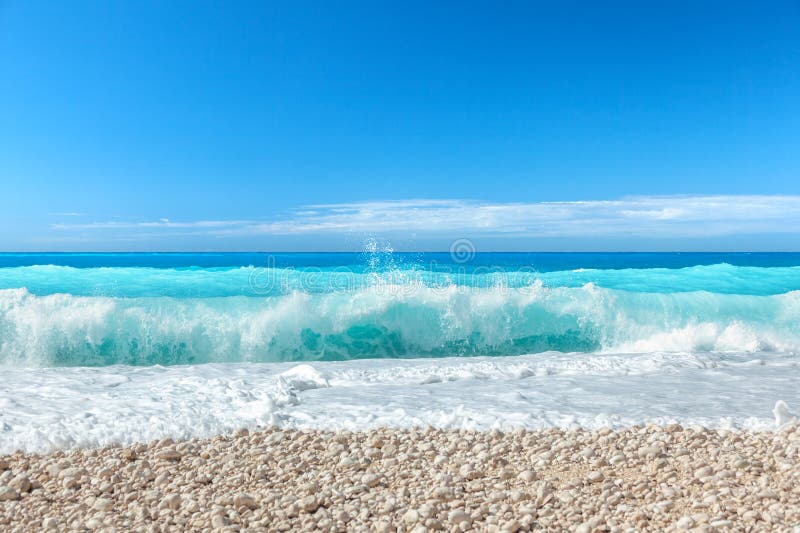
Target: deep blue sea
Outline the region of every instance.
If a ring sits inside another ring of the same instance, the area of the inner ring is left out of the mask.
[[[473,253],[468,249],[462,253],[400,253],[388,251],[357,253],[0,253],[0,364],[7,366],[79,366],[176,364],[252,361],[298,361],[525,354],[544,352],[756,351],[794,352],[800,343],[800,253]]]

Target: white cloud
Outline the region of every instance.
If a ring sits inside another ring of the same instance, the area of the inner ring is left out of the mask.
[[[231,226],[240,227],[249,225],[253,222],[238,220],[230,220],[226,221],[210,220],[183,222],[173,222],[166,218],[161,218],[155,221],[142,221],[136,222],[114,221],[95,222],[82,224],[60,223],[52,225],[52,228],[58,230],[97,230],[120,229],[159,228],[180,229],[213,228],[229,227]]]
[[[539,237],[585,237],[590,236],[675,238],[767,233],[800,233],[800,196],[772,195],[706,195],[702,196],[653,196],[591,201],[490,203],[464,200],[439,200],[425,199],[328,204],[303,206],[278,219],[270,220],[207,220],[179,222],[164,218],[154,221],[125,222],[113,221],[82,224],[56,224],[52,228],[63,231],[87,230],[127,232],[167,230],[214,235],[218,237],[242,235],[281,235],[357,233],[383,235],[475,236],[480,235]]]

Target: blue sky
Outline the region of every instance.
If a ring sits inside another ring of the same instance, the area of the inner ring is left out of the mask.
[[[357,250],[368,236],[390,239],[400,249],[444,249],[453,238],[472,238],[485,250],[800,249],[800,5],[796,2],[334,2],[57,2],[0,0],[0,250]]]

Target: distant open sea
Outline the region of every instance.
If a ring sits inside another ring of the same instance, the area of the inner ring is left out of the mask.
[[[0,254],[0,452],[16,448],[43,449],[208,434],[237,427],[272,423],[292,427],[361,428],[379,425],[427,425],[474,428],[614,425],[672,420],[738,427],[768,427],[775,399],[800,404],[797,385],[800,344],[800,253],[476,253],[466,240],[447,253],[402,253],[376,249],[361,253],[106,253]]]

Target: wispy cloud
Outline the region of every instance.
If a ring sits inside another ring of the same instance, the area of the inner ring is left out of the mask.
[[[63,231],[107,231],[126,232],[167,230],[209,234],[219,237],[242,235],[286,235],[347,233],[382,234],[387,236],[409,234],[440,236],[485,235],[539,237],[629,236],[663,238],[688,237],[709,237],[742,233],[800,233],[800,196],[775,195],[633,196],[616,200],[490,203],[456,199],[448,200],[423,199],[312,205],[299,207],[283,217],[270,220],[220,220],[174,221],[165,218],[151,221],[106,221],[81,224],[59,223],[52,228]]]
[[[63,223],[59,223],[52,225],[52,229],[63,230],[97,230],[120,229],[158,228],[171,229],[207,229],[229,227],[240,227],[252,225],[253,221],[235,220],[209,220],[182,222],[174,222],[166,218],[162,218],[154,221],[140,221],[136,222],[116,221],[109,221],[85,223],[81,224]]]

